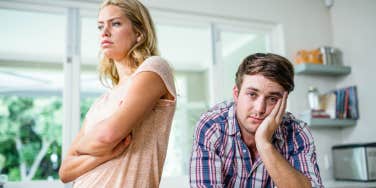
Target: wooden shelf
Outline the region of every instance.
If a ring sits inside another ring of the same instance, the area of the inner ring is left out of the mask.
[[[299,64],[294,66],[295,70],[295,74],[302,75],[326,75],[333,76],[346,75],[350,73],[351,71],[351,67],[347,66],[333,65],[326,65],[307,63],[302,63],[304,64]]]
[[[302,120],[306,122],[310,127],[314,127],[331,128],[342,128],[355,126],[357,120],[349,119],[338,119],[320,118],[313,118],[306,116],[302,116],[301,119]]]

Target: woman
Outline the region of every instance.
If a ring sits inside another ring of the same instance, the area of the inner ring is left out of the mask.
[[[74,180],[74,187],[158,187],[166,154],[168,139],[176,102],[176,95],[172,72],[166,61],[158,57],[156,37],[152,21],[146,8],[136,0],[107,0],[102,3],[98,18],[98,27],[100,31],[101,47],[103,58],[100,64],[100,75],[102,83],[105,83],[106,78],[110,78],[113,86],[110,91],[101,96],[92,106],[88,112],[82,127],[62,163],[59,173],[62,182],[69,182]]]

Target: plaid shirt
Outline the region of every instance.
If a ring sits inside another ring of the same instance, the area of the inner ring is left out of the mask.
[[[194,140],[192,154],[190,162],[190,183],[191,187],[245,187],[249,188],[262,187],[276,187],[268,173],[266,168],[259,157],[255,159],[251,160],[250,152],[247,146],[242,140],[239,126],[235,114],[235,106],[233,102],[224,102],[217,105],[203,115],[197,125],[194,136]],[[299,120],[295,119],[291,113],[286,113],[280,126],[273,135],[273,144],[278,152],[297,170],[306,176],[314,187],[323,187],[316,159],[315,147],[312,136],[306,124]]]

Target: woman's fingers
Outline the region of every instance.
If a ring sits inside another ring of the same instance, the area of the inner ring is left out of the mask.
[[[126,138],[121,141],[112,151],[111,154],[112,158],[116,157],[122,154],[127,147],[131,144],[132,139],[132,135],[130,133]]]
[[[124,140],[123,142],[125,147],[128,147],[130,145],[132,138],[132,134],[129,134]]]

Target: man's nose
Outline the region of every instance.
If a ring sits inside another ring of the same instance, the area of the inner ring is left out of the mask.
[[[255,110],[256,110],[259,115],[260,113],[260,115],[265,113],[266,109],[266,100],[264,98],[260,98],[256,100],[255,103]]]

